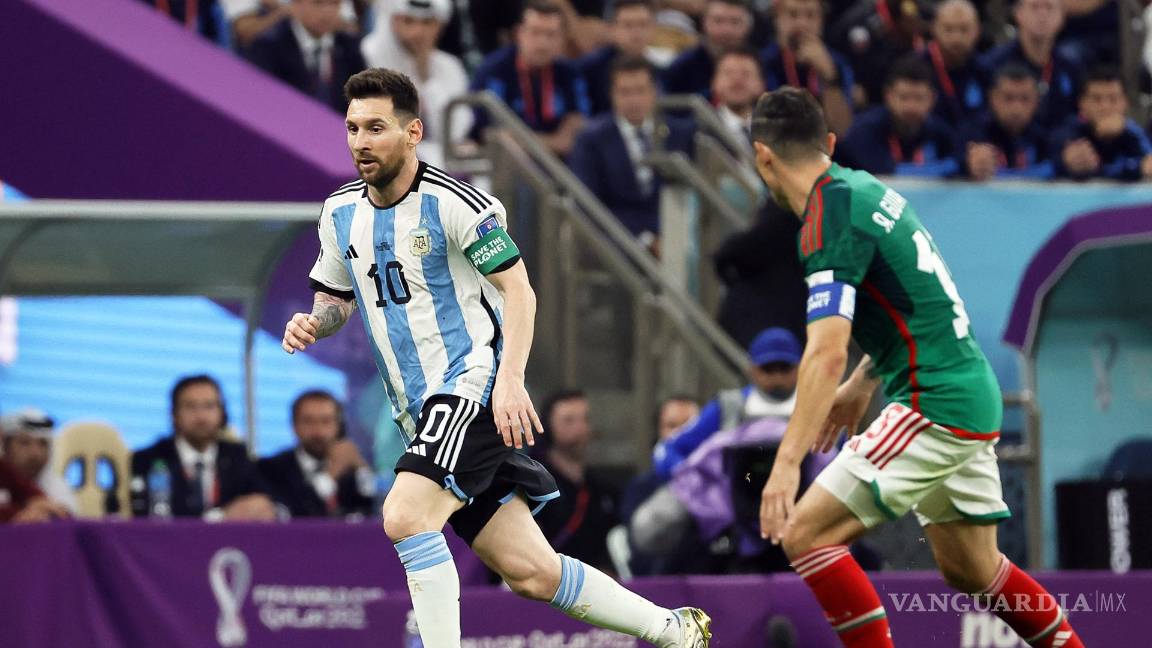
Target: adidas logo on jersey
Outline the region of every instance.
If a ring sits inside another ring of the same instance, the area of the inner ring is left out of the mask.
[[[409,447],[406,452],[415,454],[421,456],[426,456],[426,444],[420,444]]]
[[[344,258],[348,260],[358,258],[358,255],[353,246],[349,245],[348,249],[346,251]]]

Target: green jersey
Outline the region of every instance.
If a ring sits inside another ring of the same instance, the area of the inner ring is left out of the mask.
[[[808,322],[832,315],[852,320],[852,335],[862,349],[871,356],[889,399],[904,404],[936,423],[966,438],[994,438],[999,432],[1002,416],[1001,392],[990,366],[973,337],[961,297],[931,237],[906,199],[867,172],[851,170],[834,164],[817,181],[808,199],[798,243],[809,287]]]

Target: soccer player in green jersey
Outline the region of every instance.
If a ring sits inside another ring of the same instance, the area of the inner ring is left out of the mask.
[[[797,402],[761,500],[762,535],[782,545],[794,568],[813,591],[843,643],[850,648],[894,646],[880,597],[846,547],[869,528],[914,510],[931,544],[940,571],[952,588],[986,598],[995,613],[1032,646],[1083,648],[1053,596],[998,551],[995,523],[1011,515],[1003,501],[995,450],[1002,418],[1002,396],[989,364],[972,336],[963,302],[939,252],[908,201],[870,174],[841,167],[829,161],[836,142],[815,99],[803,89],[783,88],[760,97],[753,116],[752,129],[758,171],[777,201],[804,220],[798,247],[808,281],[808,343],[800,366]],[[854,434],[876,388],[881,384],[890,403],[863,434],[853,436],[797,503],[801,459],[809,451],[830,451],[843,428]],[[867,354],[846,382],[838,384],[844,372],[850,335]]]

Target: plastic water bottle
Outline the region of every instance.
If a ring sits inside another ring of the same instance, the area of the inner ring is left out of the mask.
[[[157,460],[152,466],[148,475],[149,501],[149,512],[151,517],[160,518],[170,518],[172,514],[171,505],[171,480],[167,466],[162,460]]]
[[[406,618],[404,638],[402,644],[403,648],[423,648],[424,645],[420,636],[414,610],[409,610]]]

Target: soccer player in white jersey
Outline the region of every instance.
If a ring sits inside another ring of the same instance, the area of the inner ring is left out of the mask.
[[[320,255],[309,276],[316,292],[312,313],[296,313],[287,324],[282,346],[290,354],[336,332],[359,308],[395,415],[409,447],[396,464],[397,479],[384,504],[384,529],[395,545],[405,569],[421,637],[426,648],[460,647],[459,578],[442,531],[446,522],[519,595],[547,602],[576,619],[643,639],[662,648],[704,648],[710,643],[709,618],[697,608],[664,609],[631,592],[595,568],[554,552],[531,516],[558,493],[554,479],[540,464],[517,451],[544,431],[524,386],[524,373],[533,335],[535,298],[517,248],[507,232],[504,208],[496,198],[416,159],[415,148],[423,136],[417,93],[408,76],[374,67],[352,76],[347,83],[347,142],[361,179],[342,186],[326,200],[319,223]]]

